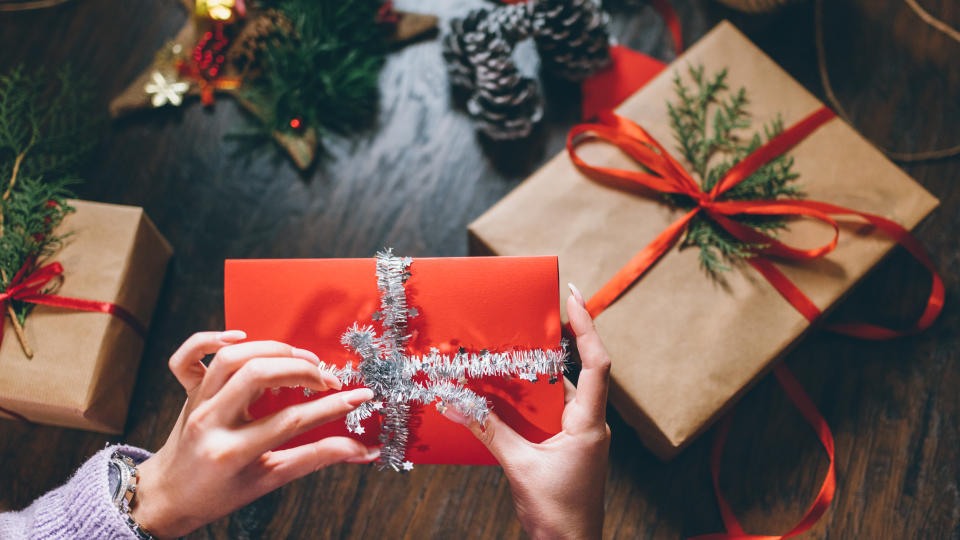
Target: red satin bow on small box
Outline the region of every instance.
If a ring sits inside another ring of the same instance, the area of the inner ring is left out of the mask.
[[[63,275],[63,268],[61,264],[56,262],[41,266],[25,277],[26,270],[33,265],[34,259],[29,259],[14,277],[5,291],[0,294],[0,307],[4,306],[8,301],[12,300],[82,311],[106,313],[119,318],[126,323],[142,337],[146,336],[146,328],[131,312],[116,304],[85,299],[60,296],[45,292],[44,288],[54,279]],[[0,341],[3,336],[4,317],[0,317]]]
[[[81,311],[106,313],[119,318],[129,325],[142,338],[146,336],[146,328],[131,312],[116,304],[78,298],[67,297],[51,294],[45,290],[51,281],[63,275],[63,266],[57,262],[46,264],[27,274],[28,270],[34,266],[36,258],[31,257],[24,264],[10,282],[6,290],[0,293],[0,342],[3,338],[6,306],[11,300]],[[0,411],[21,421],[29,423],[29,419],[17,412],[0,406]]]

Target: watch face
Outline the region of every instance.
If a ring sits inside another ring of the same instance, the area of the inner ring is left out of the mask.
[[[117,501],[120,488],[120,481],[121,473],[119,464],[112,462],[109,462],[108,475],[108,484],[110,492],[114,501]]]

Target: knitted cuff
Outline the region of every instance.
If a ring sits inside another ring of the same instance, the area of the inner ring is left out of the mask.
[[[26,535],[32,538],[46,539],[63,538],[86,538],[136,540],[136,536],[125,522],[119,510],[114,506],[108,484],[108,474],[109,460],[114,451],[119,450],[139,463],[153,454],[140,448],[122,445],[111,445],[98,452],[79,468],[66,484],[40,497],[31,506],[16,514],[23,514]]]

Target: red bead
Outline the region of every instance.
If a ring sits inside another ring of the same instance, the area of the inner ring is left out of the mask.
[[[289,123],[291,128],[296,129],[300,128],[301,126],[301,120],[298,118],[292,118]]]

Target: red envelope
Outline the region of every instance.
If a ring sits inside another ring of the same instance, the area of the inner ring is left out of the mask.
[[[420,312],[407,324],[411,337],[407,351],[413,354],[425,354],[433,347],[449,355],[460,349],[497,352],[520,348],[555,349],[561,341],[557,257],[473,257],[413,259],[405,289],[408,305]],[[341,344],[341,337],[354,322],[381,328],[373,318],[380,301],[374,258],[366,259],[229,260],[225,264],[225,327],[246,331],[250,340],[276,340],[315,352],[327,364],[356,366],[361,359]],[[468,380],[466,386],[489,401],[493,411],[528,440],[537,443],[560,431],[563,406],[563,384],[550,384],[543,375],[534,383],[517,378],[485,377]],[[411,437],[407,449],[407,460],[421,464],[497,464],[493,457],[466,428],[444,418],[433,405],[413,406],[409,424]],[[350,436],[370,445],[378,445],[379,414],[363,421],[364,435],[349,433],[343,420],[334,421],[290,440],[282,448],[296,446],[334,435]],[[287,406],[325,395],[304,396],[302,390],[286,388],[264,394],[250,409],[252,416],[263,417]]]

